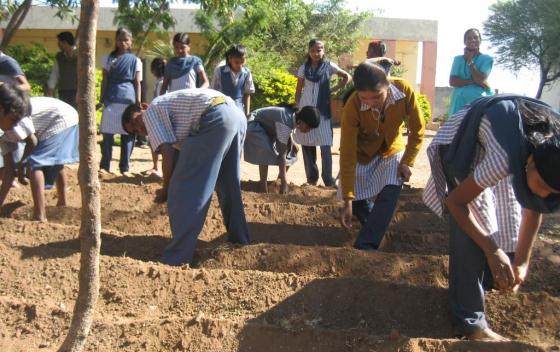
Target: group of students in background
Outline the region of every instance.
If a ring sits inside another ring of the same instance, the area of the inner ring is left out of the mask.
[[[354,215],[362,226],[354,244],[358,250],[377,251],[395,210],[403,184],[409,179],[424,137],[425,123],[412,85],[404,79],[390,76],[390,67],[399,63],[386,57],[383,42],[370,42],[367,60],[357,65],[352,76],[325,58],[325,43],[316,39],[309,41],[307,61],[298,68],[295,104],[287,104],[250,111],[250,96],[254,91],[251,73],[245,66],[246,50],[239,44],[226,52],[226,62],[215,69],[211,86],[199,57],[189,55],[189,37],[183,32],[173,37],[174,57],[167,62],[156,58],[150,68],[156,78],[153,102],[149,105],[140,102],[141,61],[130,52],[132,37],[128,30],[118,29],[115,49],[103,63],[102,172],[108,172],[114,134],[121,134],[120,172],[126,174],[135,136],[147,136],[153,151],[162,155],[162,188],[156,192],[156,201],[167,203],[173,239],[160,259],[171,266],[192,263],[197,238],[203,226],[212,195],[216,190],[230,242],[247,245],[250,241],[240,189],[240,160],[243,149],[246,161],[259,165],[261,190],[267,191],[268,165],[279,165],[280,193],[289,193],[286,173],[297,157],[297,143],[301,144],[308,184],[317,184],[319,177],[315,147],[320,146],[322,161],[322,179],[326,187],[336,187],[343,205],[340,218],[342,226],[350,230]],[[484,289],[493,288],[516,291],[526,277],[532,249],[543,214],[558,210],[560,203],[560,115],[543,102],[515,95],[479,96],[490,92],[487,79],[493,63],[479,52],[480,32],[469,28],[464,37],[465,53],[454,60],[450,81],[455,88],[452,106],[464,104],[440,129],[427,150],[432,173],[422,198],[435,215],[447,218],[451,225],[449,252],[449,288],[452,316],[459,333],[472,339],[505,340],[489,328],[484,311]],[[54,174],[59,191],[59,205],[64,205],[64,177],[60,165],[77,160],[77,116],[67,104],[53,98],[32,98],[30,104],[24,90],[28,84],[15,72],[13,83],[0,84],[0,145],[6,166],[0,196],[0,205],[4,202],[16,169],[25,179],[25,167],[13,165],[27,159],[35,206],[34,219],[45,220],[43,192],[46,175]],[[340,172],[338,186],[332,174],[331,146],[333,141],[330,99],[332,92],[344,87],[352,79],[355,89],[346,96],[341,121]],[[22,158],[13,157],[18,141],[25,141]],[[408,119],[408,138],[403,137],[404,119]],[[332,90],[330,82],[333,75],[341,78]],[[8,61],[0,55],[0,70]],[[157,172],[157,154],[154,154],[154,168]],[[56,107],[45,112],[44,106]]]

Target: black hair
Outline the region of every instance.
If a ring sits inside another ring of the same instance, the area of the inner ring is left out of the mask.
[[[547,139],[536,147],[532,155],[537,171],[545,183],[556,191],[560,192],[560,136],[556,135]]]
[[[560,114],[548,106],[519,99],[516,103],[521,117],[524,133],[527,138],[529,151],[533,156],[536,168],[539,174],[546,184],[560,192]]]
[[[314,46],[318,44],[323,44],[324,46],[324,42],[322,40],[315,38],[313,39],[311,39],[308,44],[308,51]],[[311,58],[308,52],[307,57],[307,63],[310,64],[311,64]]]
[[[297,105],[294,103],[290,103],[282,102],[275,105],[275,106],[280,108],[284,108],[291,109],[295,111],[297,110]]]
[[[60,41],[63,41],[67,43],[72,46],[76,45],[75,44],[75,39],[72,33],[67,31],[63,32],[62,32],[57,35],[57,39]]]
[[[18,121],[23,117],[31,114],[31,107],[29,98],[26,92],[20,89],[16,86],[8,83],[0,83],[0,104],[5,114],[14,113]]]
[[[367,90],[372,91],[377,91],[384,87],[389,85],[388,79],[384,69],[380,65],[368,62],[363,62],[356,68],[353,75],[353,79],[354,87],[359,91]]]
[[[545,140],[554,136],[560,137],[560,114],[548,106],[530,102],[529,102],[520,99],[516,101],[519,112],[520,113],[524,132],[529,142],[531,151],[538,145],[544,142]]]
[[[481,41],[482,39],[480,32],[477,28],[470,28],[466,30],[464,34],[464,42],[468,41],[467,40],[467,37],[470,32],[476,32]]]
[[[369,43],[368,48],[368,52],[370,48],[375,52],[375,56],[372,57],[381,57],[385,56],[386,52],[386,45],[383,41],[379,40],[374,40]]]
[[[127,106],[123,112],[121,119],[121,122],[123,130],[130,134],[130,132],[126,129],[125,125],[130,123],[134,114],[138,112],[142,112],[142,108],[136,104],[129,104],[131,105]]]
[[[119,27],[116,32],[115,37],[115,38],[117,41],[120,35],[124,34],[130,37],[131,38],[133,37],[131,32],[127,29],[123,27]],[[118,49],[118,48],[115,42],[115,49],[109,54],[112,56],[113,56],[117,53]]]
[[[240,44],[236,44],[227,50],[225,54],[226,64],[230,65],[229,64],[229,59],[232,58],[242,58],[246,57],[247,52],[245,46],[244,46]]]
[[[190,45],[190,38],[187,32],[179,32],[175,34],[173,38],[173,43],[178,43],[186,45]]]
[[[158,78],[164,76],[164,71],[166,63],[165,59],[161,57],[157,57],[152,60],[151,65],[151,71],[155,73],[155,74]]]
[[[319,127],[321,113],[320,113],[319,109],[313,106],[305,106],[298,110],[295,114],[295,118],[296,122],[298,121],[302,121],[306,123],[306,125],[313,129]]]

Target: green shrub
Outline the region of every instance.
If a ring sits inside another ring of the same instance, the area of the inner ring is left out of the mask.
[[[48,79],[54,63],[54,54],[49,53],[43,45],[33,42],[31,46],[17,45],[10,46],[7,50],[7,54],[13,57],[18,62],[25,74],[31,86],[30,96],[40,96],[44,95]]]
[[[255,86],[255,92],[252,96],[251,101],[251,106],[252,110],[281,103],[293,103],[295,99],[295,91],[297,83],[297,78],[290,73],[286,62],[284,58],[275,52],[258,53],[258,52],[249,56],[248,65],[251,70]]]
[[[100,69],[96,69],[95,71],[96,87],[96,97],[95,101],[97,104],[100,100],[101,94],[102,70]],[[99,131],[102,115],[102,109],[98,109],[96,112],[96,120],[97,130]]]
[[[260,108],[266,106],[276,105],[280,103],[289,103],[294,101],[295,93],[297,82],[297,78],[291,74],[284,70],[278,69],[270,69],[266,75],[255,78],[255,93],[252,100],[254,109]]]
[[[425,124],[426,124],[431,121],[431,107],[429,102],[427,96],[418,92],[416,92],[416,98],[420,107],[423,119]],[[404,121],[406,127],[408,130],[408,116],[407,116]]]
[[[417,100],[419,104],[423,114],[424,121],[426,124],[431,121],[431,107],[428,99],[426,95],[419,93],[417,95],[416,93]]]

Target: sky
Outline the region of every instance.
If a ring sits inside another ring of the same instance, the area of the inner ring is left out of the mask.
[[[461,54],[464,46],[463,35],[466,29],[476,27],[481,31],[483,39],[481,46],[481,52],[493,55],[493,51],[488,40],[484,40],[483,23],[490,14],[489,7],[497,0],[471,0],[467,1],[453,0],[403,0],[381,1],[347,0],[348,8],[355,10],[373,10],[375,15],[382,17],[438,20],[438,48],[436,72],[436,86],[448,86],[449,74],[454,56]],[[499,65],[495,61],[493,69],[488,80],[492,88],[497,88],[501,92],[507,92],[533,96],[537,93],[539,78],[537,70],[523,70],[516,75],[512,72]]]

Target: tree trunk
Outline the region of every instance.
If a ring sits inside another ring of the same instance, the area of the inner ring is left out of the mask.
[[[539,82],[538,89],[536,94],[535,99],[541,99],[542,94],[544,87],[546,83],[545,81],[545,77],[542,77],[542,74]]]
[[[0,50],[5,51],[9,44],[13,36],[18,29],[30,10],[32,4],[32,0],[25,0],[16,10],[10,19],[4,31],[4,34],[0,46]]]
[[[83,349],[93,321],[95,307],[99,291],[99,258],[101,241],[100,186],[98,176],[98,164],[95,156],[96,140],[95,107],[95,50],[97,23],[99,8],[99,0],[82,0],[80,18],[80,34],[78,52],[78,74],[77,101],[79,116],[80,140],[79,144],[80,162],[78,173],[82,202],[80,234],[81,251],[79,281],[79,291],[69,332],[58,352],[77,352]]]

